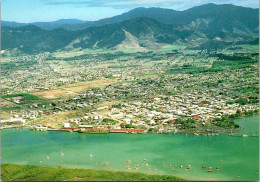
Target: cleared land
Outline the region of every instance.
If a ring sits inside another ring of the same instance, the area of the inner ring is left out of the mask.
[[[94,88],[101,88],[111,84],[118,81],[115,79],[107,79],[103,78],[105,79],[91,81],[85,82],[80,82],[73,84],[71,84],[64,86],[59,87],[55,89],[51,90],[37,92],[31,93],[34,95],[42,98],[49,99],[68,98],[70,97],[77,96],[79,92]]]

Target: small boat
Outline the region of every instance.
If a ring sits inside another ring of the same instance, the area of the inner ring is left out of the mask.
[[[145,166],[149,166],[149,164],[145,164]]]
[[[220,169],[220,167],[216,167],[216,170],[219,171]]]
[[[145,162],[147,159],[144,159]]]
[[[61,152],[61,156],[64,156],[64,154],[65,153]]]
[[[214,171],[210,169],[208,170],[206,171],[208,172],[212,172]]]
[[[194,135],[199,136],[199,134],[198,133],[194,133]]]
[[[129,160],[125,161],[128,162],[132,162]]]
[[[183,168],[183,165],[181,165],[180,168]]]
[[[50,158],[49,156],[46,157],[48,161]]]
[[[90,155],[88,156],[92,158],[94,156],[92,154],[88,154]]]
[[[186,169],[190,169],[191,167],[191,165],[187,165],[186,168]]]
[[[242,137],[248,137],[248,135],[244,134],[243,133]]]
[[[206,167],[207,166],[202,166],[201,170],[202,169],[203,171]]]
[[[172,169],[172,171],[176,171],[176,169]]]

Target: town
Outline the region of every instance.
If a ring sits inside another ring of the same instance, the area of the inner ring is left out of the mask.
[[[144,133],[151,132],[164,134],[169,133],[185,133],[213,135],[217,133],[237,131],[241,128],[233,120],[239,117],[258,113],[258,74],[258,53],[239,50],[228,49],[211,52],[205,51],[188,50],[180,48],[164,52],[155,51],[143,52],[86,52],[82,51],[65,53],[59,52],[13,57],[9,55],[3,57],[2,64],[3,75],[2,82],[2,114],[1,129],[13,127],[25,127],[37,130],[61,130],[103,134],[111,132],[136,133]]]

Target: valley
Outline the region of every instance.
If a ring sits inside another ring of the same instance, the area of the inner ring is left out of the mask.
[[[116,51],[110,50],[97,52],[89,50],[77,52],[51,52],[15,57],[4,57],[2,63],[3,74],[2,85],[2,108],[3,128],[15,127],[19,125],[31,128],[62,129],[79,128],[74,131],[89,130],[85,128],[79,126],[88,126],[93,130],[100,129],[104,130],[119,129],[139,129],[143,132],[167,133],[171,132],[178,133],[212,134],[224,132],[240,131],[240,127],[232,121],[241,116],[258,113],[258,50],[252,45],[233,46],[215,51],[203,51],[188,49],[179,45],[167,45],[159,49],[143,51],[133,49]],[[248,48],[252,47],[250,52],[243,47]]]

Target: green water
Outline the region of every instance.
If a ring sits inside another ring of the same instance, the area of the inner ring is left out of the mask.
[[[222,134],[218,136],[201,136],[177,134],[171,134],[167,135],[159,134],[139,134],[135,135],[129,134],[107,134],[100,135],[52,131],[46,132],[38,132],[25,129],[20,130],[12,129],[2,130],[1,146],[2,154],[2,162],[22,164],[31,164],[45,166],[52,166],[86,168],[112,170],[134,171],[157,174],[169,174],[185,178],[189,180],[258,180],[257,170],[258,166],[259,138],[251,136],[245,137],[228,136],[227,134]],[[238,133],[258,136],[258,115],[235,120],[244,128]],[[189,170],[184,169],[186,165],[193,165]],[[143,165],[138,169],[133,169],[137,164]],[[212,167],[213,172],[207,172],[208,167]],[[207,167],[205,170],[200,169],[203,164]],[[109,162],[110,165],[102,166],[105,162]],[[218,172],[215,167],[221,167]],[[127,160],[131,161],[125,166]],[[132,169],[126,169],[131,165]],[[90,153],[94,157],[89,157]],[[183,168],[179,167],[184,164]],[[62,157],[61,153],[65,154]],[[176,168],[176,171],[171,170]]]

